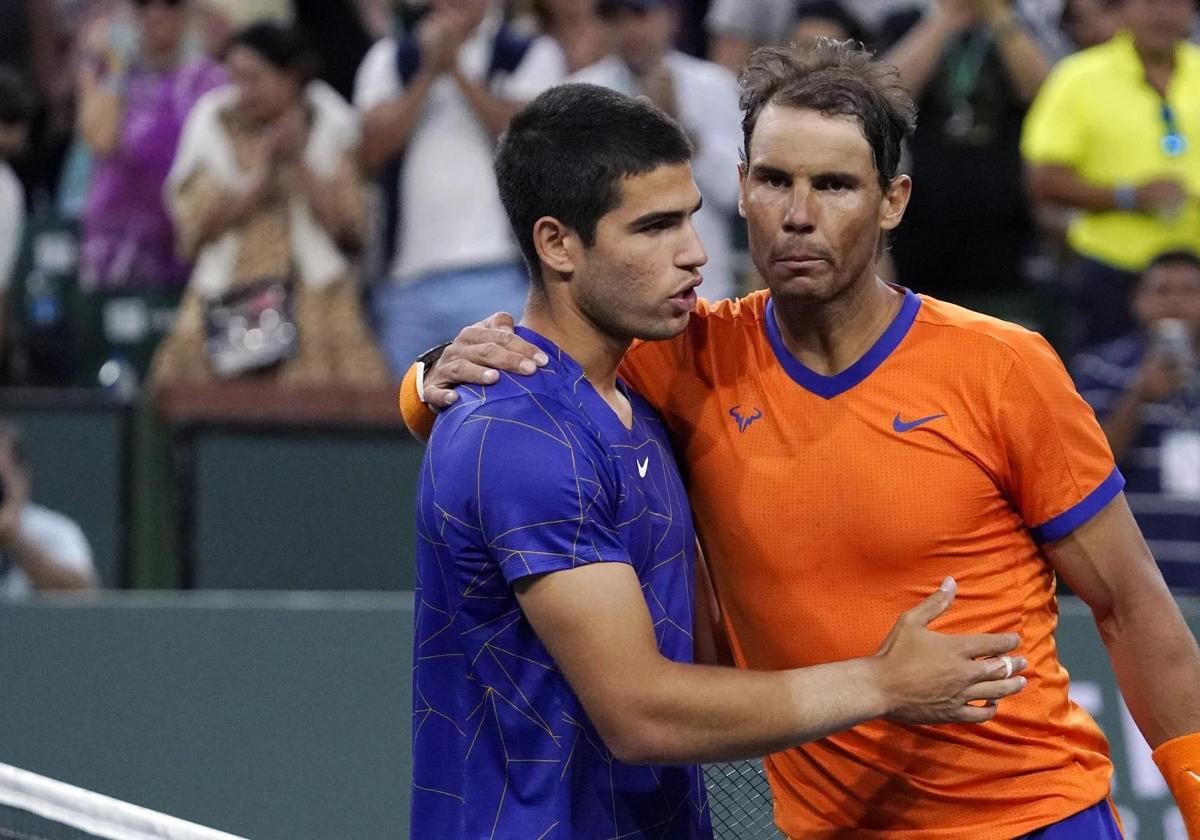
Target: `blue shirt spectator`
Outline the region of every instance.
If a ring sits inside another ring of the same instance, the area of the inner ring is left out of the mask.
[[[1126,497],[1169,585],[1176,588],[1200,589],[1200,381],[1196,372],[1197,338],[1200,334],[1200,259],[1188,252],[1173,252],[1158,256],[1140,278],[1133,296],[1133,314],[1141,327],[1135,332],[1082,353],[1073,364],[1078,390],[1098,414],[1126,482]]]

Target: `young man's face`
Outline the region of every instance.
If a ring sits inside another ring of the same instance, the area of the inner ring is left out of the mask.
[[[702,200],[687,163],[661,166],[647,174],[622,179],[620,205],[599,219],[593,246],[582,248],[576,256],[570,291],[580,311],[606,334],[622,340],[637,338],[652,340],[669,338],[684,330],[696,302],[695,287],[701,282],[700,268],[708,259],[691,221]]]
[[[911,189],[908,177],[898,176],[886,193],[880,187],[872,150],[856,119],[771,104],[760,113],[750,142],[749,159],[742,169],[739,211],[747,221],[751,255],[755,266],[777,299],[808,298],[815,302],[831,300],[860,281],[872,280],[882,231],[894,229],[900,222]]]

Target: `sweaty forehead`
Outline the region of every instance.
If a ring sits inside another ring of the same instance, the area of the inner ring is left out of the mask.
[[[804,171],[844,171],[873,173],[875,168],[872,150],[858,119],[852,116],[826,115],[814,110],[769,104],[760,113],[750,140],[749,163],[793,172]]]

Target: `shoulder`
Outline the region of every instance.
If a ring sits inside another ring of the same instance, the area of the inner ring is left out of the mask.
[[[376,42],[367,52],[357,70],[354,83],[354,97],[355,105],[361,108],[370,108],[383,99],[393,96],[402,88],[397,67],[397,57],[398,41],[392,37],[386,37]]]
[[[216,124],[221,113],[234,104],[237,97],[237,88],[231,84],[223,84],[205,92],[199,97],[189,113],[187,123],[191,125],[197,125]]]
[[[938,352],[949,354],[948,358],[969,361],[975,366],[987,365],[1003,368],[1006,374],[1015,365],[1041,364],[1050,363],[1062,366],[1058,356],[1043,336],[1023,326],[927,296],[921,295],[922,304],[915,323],[921,327],[926,339],[936,343]]]
[[[24,191],[20,181],[11,167],[6,161],[0,160],[0,207],[10,211],[24,202]]]
[[[1087,348],[1072,360],[1072,369],[1077,378],[1091,385],[1107,385],[1113,387],[1121,387],[1125,385],[1131,371],[1140,366],[1146,343],[1140,334],[1132,334],[1107,343]]]
[[[81,569],[91,568],[92,563],[90,546],[83,531],[75,521],[66,515],[37,504],[29,503],[22,512],[21,525],[28,537],[48,552],[52,553],[56,561]]]
[[[674,51],[668,55],[667,62],[674,72],[686,77],[693,83],[737,88],[737,77],[727,68],[720,64],[715,62],[695,57],[680,51]]]
[[[1054,65],[1046,82],[1058,88],[1078,87],[1082,90],[1088,84],[1101,78],[1106,79],[1110,78],[1119,62],[1119,57],[1123,44],[1115,40],[1082,50],[1066,57]]]
[[[457,388],[459,399],[452,407],[441,414],[435,424],[431,444],[454,446],[464,438],[475,439],[482,430],[540,448],[553,441],[563,444],[569,443],[567,426],[591,426],[580,404],[572,396],[574,389],[579,383],[571,380],[567,372],[553,363],[530,376],[520,376],[501,372],[498,383],[486,387],[464,385]]]

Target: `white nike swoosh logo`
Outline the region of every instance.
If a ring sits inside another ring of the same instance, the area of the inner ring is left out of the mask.
[[[1185,771],[1192,777],[1195,781],[1200,782],[1200,775],[1190,769]]]
[[[646,476],[648,470],[649,464],[649,458],[647,457],[644,462],[639,460],[637,463],[639,476],[643,478]]]

